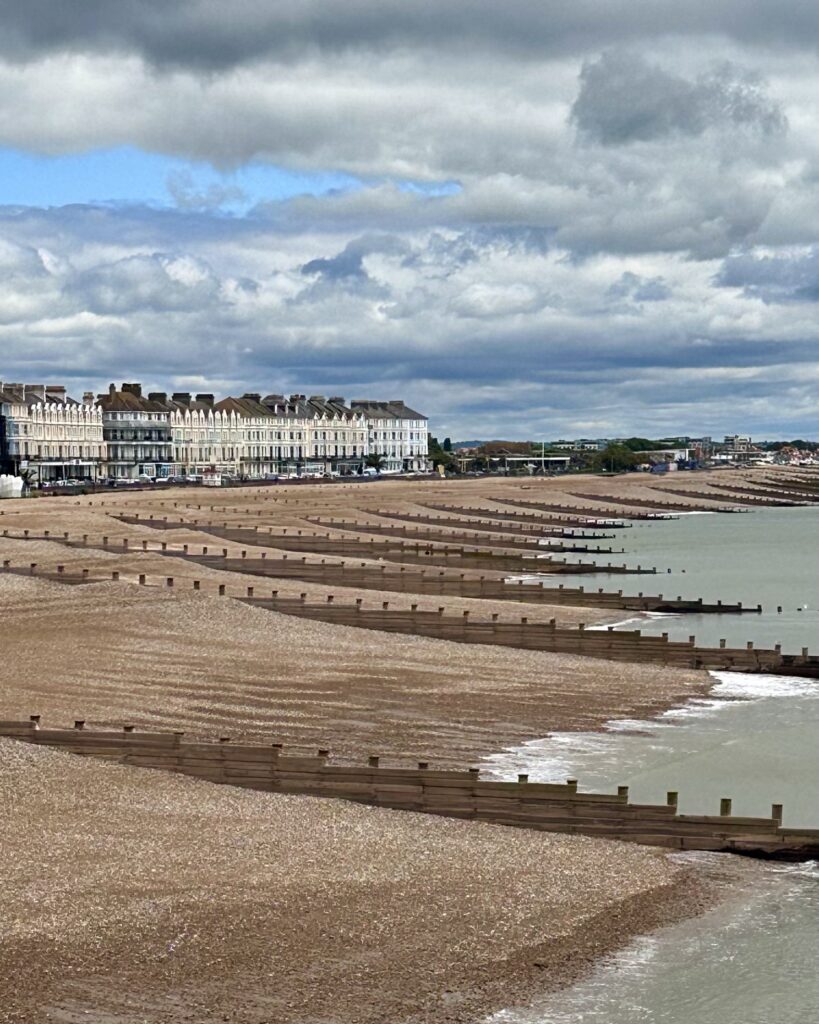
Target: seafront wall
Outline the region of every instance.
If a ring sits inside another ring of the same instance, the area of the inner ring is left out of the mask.
[[[118,731],[88,730],[84,721],[76,721],[73,729],[42,729],[39,715],[26,721],[0,721],[0,736],[138,767],[175,772],[212,782],[271,792],[337,798],[389,808],[462,818],[542,831],[587,835],[683,850],[727,851],[784,859],[809,859],[819,854],[819,830],[782,829],[782,806],[773,805],[770,818],[732,816],[730,798],[722,799],[719,815],[677,815],[677,793],[669,793],[665,805],[630,804],[627,787],[619,787],[617,794],[579,793],[576,779],[562,784],[528,782],[527,775],[519,775],[516,783],[481,779],[477,767],[464,771],[438,771],[423,761],[415,768],[382,766],[378,756],[370,756],[366,766],[331,764],[329,750],[320,750],[313,756],[286,755],[280,744],[263,745],[237,743],[224,736],[217,743],[186,740],[183,732],[142,732],[129,725]]]

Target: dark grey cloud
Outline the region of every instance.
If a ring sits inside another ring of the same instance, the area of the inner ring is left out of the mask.
[[[783,0],[775,5],[749,0],[689,0],[685,3],[657,0],[636,4],[631,0],[545,0],[537,5],[528,0],[451,0],[443,4],[429,0],[347,0],[336,5],[317,0],[235,0],[227,7],[204,0],[173,4],[160,0],[79,0],[73,3],[55,3],[51,0],[7,0],[0,12],[0,51],[15,60],[60,51],[140,54],[152,63],[215,70],[250,62],[272,55],[287,58],[304,51],[334,52],[363,47],[374,50],[426,47],[446,53],[477,47],[540,58],[547,55],[583,53],[608,46],[670,35],[720,35],[748,43],[781,44],[811,50],[819,33],[819,10],[798,0]]]
[[[671,290],[661,277],[644,278],[627,270],[608,290],[608,296],[617,299],[631,299],[635,302],[647,302],[662,301],[671,297]]]
[[[368,276],[363,266],[364,253],[346,248],[340,253],[330,258],[318,258],[310,261],[301,268],[301,272],[306,275],[320,275],[326,280],[334,281],[354,279],[361,280],[368,280]]]
[[[767,303],[809,302],[814,303],[819,302],[819,246],[813,246],[809,250],[799,253],[790,252],[769,254],[746,252],[734,255],[726,259],[714,280],[719,287],[741,288],[747,296],[758,298]]]
[[[580,91],[572,109],[572,119],[583,135],[604,145],[621,145],[633,142],[657,140],[670,135],[697,136],[709,129],[730,126],[753,128],[765,133],[782,132],[786,126],[785,117],[777,104],[765,95],[757,76],[728,64],[690,81],[647,61],[635,53],[611,51],[583,65]]]

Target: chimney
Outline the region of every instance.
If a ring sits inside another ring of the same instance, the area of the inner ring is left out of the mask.
[[[250,400],[255,402],[260,403],[261,399],[260,393],[244,393],[242,396],[243,399]]]
[[[215,396],[211,393],[196,393],[196,401],[210,408],[213,408],[215,401]]]
[[[148,394],[148,399],[152,402],[164,404],[167,402],[167,393],[163,392],[152,392]]]
[[[191,401],[191,393],[187,392],[177,392],[172,394],[172,400],[176,403],[182,405],[189,405]]]
[[[83,392],[83,397],[82,401],[83,405],[89,406],[94,404],[94,393],[89,391]]]
[[[25,384],[23,388],[24,397],[32,396],[38,398],[41,402],[45,402],[46,396],[46,390],[45,385],[33,384]]]
[[[313,402],[318,402],[322,403],[325,402],[325,396],[321,395],[312,395],[309,400]]]
[[[401,400],[390,400],[389,404],[399,407],[403,408],[405,403]]]
[[[137,398],[142,398],[142,387],[140,383],[122,383],[122,392],[130,394]]]
[[[328,399],[329,402],[335,404],[344,405],[346,400],[342,397],[337,396],[333,396]]]
[[[65,402],[66,396],[66,389],[64,386],[54,385],[46,385],[46,398],[61,402]]]

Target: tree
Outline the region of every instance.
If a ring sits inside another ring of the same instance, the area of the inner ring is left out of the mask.
[[[434,469],[439,465],[443,465],[446,471],[455,468],[455,461],[453,456],[439,444],[437,438],[430,436],[428,440],[428,453]]]
[[[380,472],[382,471],[386,464],[386,459],[384,455],[375,452],[368,454],[365,458],[365,464],[368,468],[372,468]]]
[[[475,454],[493,457],[501,457],[504,455],[521,455],[526,456],[535,454],[531,442],[502,441],[499,440],[486,442],[477,449]]]
[[[634,453],[624,445],[611,443],[602,451],[598,452],[592,462],[591,468],[601,471],[622,472],[633,469],[637,463],[637,459]]]
[[[451,439],[448,437],[443,440],[443,451],[450,453],[452,450],[452,446]]]
[[[665,447],[656,441],[645,438],[637,437],[632,437],[622,441],[622,446],[634,452],[643,452]]]

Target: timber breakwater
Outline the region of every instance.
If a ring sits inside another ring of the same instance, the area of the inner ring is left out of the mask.
[[[540,1000],[545,991],[570,984],[601,956],[710,904],[721,891],[756,901],[756,880],[813,876],[808,860],[819,859],[815,751],[819,599],[807,559],[817,509],[781,506],[811,493],[811,473],[758,472],[561,480],[440,480],[199,490],[115,491],[11,503],[0,510],[0,606],[4,623],[0,756],[10,818],[5,847],[6,981],[0,1004],[20,1007],[20,1022],[83,1014],[109,1019],[309,1019],[382,1022],[483,1020],[491,1012]],[[802,963],[784,950],[814,948],[811,929],[770,926],[761,967]],[[713,963],[714,942],[734,957],[736,942],[702,917],[702,963]],[[686,971],[672,1001],[681,1007],[700,979]],[[573,995],[564,989],[555,1020],[565,1024]],[[740,669],[714,682],[700,665]],[[748,515],[687,516],[742,507]],[[741,505],[744,487],[762,507]]]
[[[563,784],[530,783],[524,773],[514,783],[481,779],[478,768],[461,771],[437,771],[426,761],[413,768],[383,766],[378,755],[370,755],[366,766],[330,763],[330,751],[322,749],[313,756],[290,756],[276,742],[269,745],[233,743],[227,736],[214,743],[185,741],[184,732],[141,732],[126,724],[121,731],[90,730],[78,719],[72,729],[43,729],[39,714],[26,721],[0,721],[0,736],[129,765],[183,774],[212,782],[271,792],[337,798],[379,806],[542,831],[584,835],[690,851],[719,851],[783,860],[810,860],[819,856],[819,829],[782,828],[782,805],[772,805],[770,817],[734,817],[730,798],[722,798],[718,816],[677,814],[678,793],[668,792],[666,804],[630,804],[627,786],[620,787],[615,795],[579,792],[576,779]]]
[[[671,641],[668,634],[652,635],[635,630],[587,629],[583,623],[573,628],[560,627],[555,619],[534,623],[527,614],[517,622],[499,621],[498,612],[485,616],[466,611],[458,615],[447,614],[446,605],[427,611],[412,602],[407,609],[383,600],[380,608],[365,608],[362,599],[344,601],[329,593],[321,604],[310,600],[305,592],[297,596],[283,595],[273,588],[263,595],[255,583],[241,592],[220,584],[218,593],[276,612],[353,627],[410,634],[463,643],[494,645],[636,663],[653,663],[690,669],[727,670],[819,678],[819,657],[804,646],[799,652],[785,652],[779,644],[767,649],[748,641],[744,647],[730,647],[722,640],[717,647],[698,645],[694,634],[684,641]],[[390,575],[384,566],[361,565],[350,568],[343,562],[332,567],[290,559],[247,558],[248,549],[242,549],[240,558],[230,557],[228,547],[217,553],[204,544],[199,555],[188,544],[170,545],[165,540],[153,546],[143,539],[137,549],[128,538],[112,542],[108,535],[100,538],[40,535],[25,530],[16,540],[54,540],[73,547],[97,547],[113,554],[152,553],[222,571],[270,579],[334,579],[343,585],[379,587]],[[460,578],[403,573],[399,569],[390,585],[397,589],[396,577],[415,593],[444,594],[448,582],[459,595],[478,592],[481,597],[503,593],[506,600],[551,603],[554,590],[535,583]],[[600,606],[641,609],[654,610],[715,614],[759,610],[721,602],[666,600],[662,595],[625,598],[620,594],[606,596],[601,589],[592,599],[601,598]],[[97,571],[66,572],[64,566],[42,571],[35,562],[18,566],[5,559],[3,571],[28,575],[44,575],[55,582],[78,584],[121,578],[119,569],[104,577]],[[195,530],[233,541],[273,547],[291,542],[286,534],[195,523]],[[337,555],[346,546],[343,540],[297,532],[298,550],[322,551],[329,542]],[[125,516],[122,521],[166,531],[186,528],[185,522]],[[177,587],[176,576],[157,577],[139,573],[140,585]],[[617,566],[602,571],[641,573],[648,570]],[[600,572],[602,566],[590,564],[588,570]],[[199,579],[189,583],[196,590],[200,589]]]

